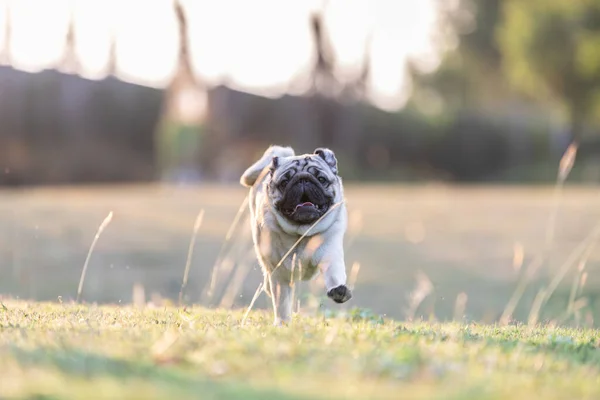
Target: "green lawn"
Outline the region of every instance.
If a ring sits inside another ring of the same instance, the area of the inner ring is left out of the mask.
[[[128,306],[82,306],[67,304],[11,301],[0,304],[0,399],[192,399],[569,399],[600,399],[600,331],[588,329],[563,329],[544,327],[531,330],[523,326],[500,327],[472,324],[406,323],[383,319],[364,310],[352,309],[344,315],[297,315],[291,326],[282,328],[271,327],[271,315],[260,310],[251,312],[245,326],[239,325],[244,312],[196,308],[180,309],[168,307],[140,309]]]
[[[547,220],[555,208],[553,187],[470,187],[375,185],[348,185],[346,192],[350,216],[345,256],[354,289],[354,299],[339,307],[326,299],[320,280],[296,288],[299,311],[291,327],[273,328],[268,299],[261,295],[244,327],[239,322],[262,277],[253,254],[246,212],[228,241],[225,237],[247,192],[238,186],[202,185],[196,187],[140,186],[40,188],[0,191],[0,207],[3,211],[0,232],[0,324],[0,398],[61,399],[270,399],[600,399],[600,331],[591,329],[600,327],[600,248],[597,237],[589,234],[599,228],[598,188],[569,186],[558,204],[554,238],[542,264],[530,273],[528,268],[546,245]],[[543,327],[530,329],[523,325],[494,327],[524,276],[531,278],[515,306],[514,321],[526,322],[533,309]],[[172,306],[179,296],[194,220],[201,209],[206,215],[197,234],[184,301],[195,306],[183,311]],[[115,217],[102,234],[92,255],[83,288],[84,306],[73,305],[83,264],[99,224],[111,210]],[[556,288],[538,312],[534,307],[539,288]],[[213,298],[202,297],[215,265],[219,265]],[[403,322],[413,316],[430,322]]]

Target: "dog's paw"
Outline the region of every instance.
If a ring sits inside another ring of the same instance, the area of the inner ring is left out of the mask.
[[[351,299],[352,295],[351,290],[344,285],[341,285],[337,287],[330,290],[327,294],[327,296],[333,300],[335,302],[339,304],[344,303]]]

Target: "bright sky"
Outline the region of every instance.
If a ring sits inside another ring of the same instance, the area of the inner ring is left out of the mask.
[[[13,67],[29,71],[56,67],[63,56],[68,17],[71,11],[75,17],[76,55],[81,67],[80,74],[91,79],[100,79],[105,75],[111,34],[116,38],[117,74],[121,79],[141,84],[160,87],[167,84],[175,71],[179,38],[172,0],[0,0],[0,53],[4,48],[5,22],[8,15],[11,23],[10,58]],[[282,95],[293,80],[298,93],[304,89],[298,82],[308,85],[307,74],[316,59],[310,28],[310,13],[320,8],[320,0],[182,0],[187,13],[193,66],[198,77],[209,84],[226,84],[236,89],[269,96]],[[424,68],[436,67],[439,46],[434,40],[437,21],[436,0],[330,0],[325,17],[326,28],[337,59],[336,74],[342,79],[350,79],[357,74],[364,57],[365,41],[371,31],[370,57],[372,73],[369,84],[369,95],[372,102],[381,108],[393,110],[403,106],[409,87],[405,78],[404,66],[407,58],[416,58]]]

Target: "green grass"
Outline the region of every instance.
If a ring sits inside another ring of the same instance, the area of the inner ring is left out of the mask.
[[[600,326],[600,247],[591,243],[580,256],[566,262],[600,220],[597,187],[567,187],[558,210],[555,239],[545,261],[527,287],[513,314],[515,322],[526,322],[538,289],[548,285],[566,263],[569,270],[539,314],[542,327],[531,329],[524,325],[494,326],[530,262],[545,245],[546,221],[553,208],[553,187],[467,187],[370,185],[349,186],[346,192],[351,217],[346,246],[346,262],[361,264],[352,301],[339,307],[325,299],[321,281],[298,285],[296,294],[301,312],[289,328],[273,328],[267,297],[261,295],[245,327],[239,322],[262,277],[252,250],[247,220],[237,228],[219,265],[224,272],[217,281],[215,298],[204,301],[201,295],[209,280],[227,231],[246,193],[242,188],[218,185],[181,188],[150,186],[51,188],[0,191],[0,208],[10,210],[0,230],[0,293],[6,297],[0,308],[0,399],[187,399],[595,399],[600,398],[600,331],[592,329]],[[184,301],[192,306],[184,311],[170,306],[179,296],[194,221],[201,208],[206,213],[196,241]],[[115,215],[93,251],[83,288],[83,301],[101,305],[72,305],[85,257],[98,226],[111,210]],[[523,251],[521,263],[515,267],[517,243]],[[412,315],[430,322],[399,322]],[[147,307],[124,306],[132,300]]]
[[[210,310],[202,308],[145,308],[24,302],[10,300],[0,306],[0,399],[65,399],[351,399],[600,399],[600,331],[589,329],[536,328],[514,325],[501,328],[490,325],[447,323],[406,323],[385,319],[364,310],[352,309],[344,314],[332,315],[296,316],[290,327],[278,328],[271,326],[271,314],[260,310],[251,312],[245,326],[239,325],[243,311]]]

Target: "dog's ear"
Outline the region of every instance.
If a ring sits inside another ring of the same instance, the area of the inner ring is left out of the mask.
[[[318,148],[313,152],[320,157],[326,162],[333,172],[334,174],[338,174],[337,160],[335,155],[333,151],[329,149],[325,148]]]
[[[279,157],[277,156],[273,156],[271,162],[269,166],[269,170],[271,174],[272,175],[279,166]]]

